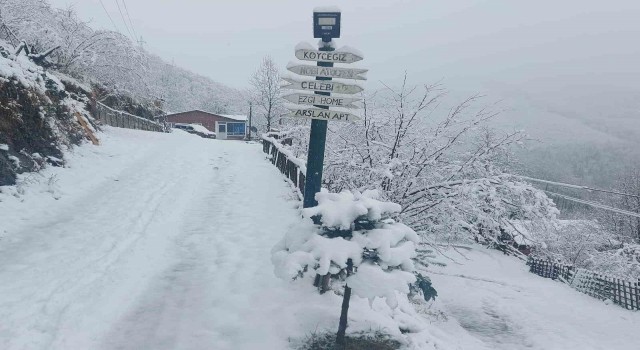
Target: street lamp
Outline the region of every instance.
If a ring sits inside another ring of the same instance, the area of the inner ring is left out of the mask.
[[[340,28],[341,14],[339,8],[323,8],[314,8],[314,38],[321,38],[323,42],[330,42],[332,38],[340,38]]]

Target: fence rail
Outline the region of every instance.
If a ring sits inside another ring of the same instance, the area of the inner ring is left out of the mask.
[[[544,260],[530,258],[528,263],[531,272],[543,277],[561,281],[581,292],[601,300],[609,300],[616,304],[629,310],[640,310],[640,280],[633,281],[605,275],[592,271],[571,266]]]
[[[306,168],[300,159],[296,158],[289,152],[278,142],[277,135],[267,135],[262,136],[263,151],[270,157],[270,161],[285,175],[292,185],[296,187],[299,196],[303,199],[304,193],[304,189]]]
[[[96,118],[104,124],[116,127],[150,131],[163,132],[165,129],[163,125],[150,120],[121,111],[115,110],[99,102],[96,102]]]

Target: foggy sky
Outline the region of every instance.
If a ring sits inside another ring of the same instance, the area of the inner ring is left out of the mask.
[[[527,1],[503,0],[399,0],[334,1],[266,0],[125,0],[135,31],[145,39],[145,48],[169,61],[233,87],[247,88],[249,77],[264,55],[271,55],[283,69],[294,57],[293,47],[300,41],[317,42],[312,36],[312,8],[321,5],[338,5],[342,11],[342,38],[336,42],[359,48],[366,58],[356,65],[370,69],[367,88],[380,88],[379,80],[394,83],[407,71],[413,83],[427,83],[443,79],[450,89],[465,92],[486,92],[501,100],[517,96],[510,106],[516,108],[520,105],[561,114],[563,118],[577,118],[588,121],[595,118],[606,122],[609,114],[621,114],[634,119],[640,136],[640,57],[640,0],[549,0]],[[48,0],[55,6],[73,5],[83,19],[91,19],[93,28],[114,28],[98,0]],[[102,0],[120,32],[127,34],[115,0]],[[536,123],[536,113],[532,113],[522,126]],[[555,115],[546,115],[547,120],[556,120]]]
[[[147,49],[170,61],[234,87],[246,87],[250,72],[258,65],[262,55],[271,55],[284,67],[293,58],[293,48],[300,40],[315,43],[311,30],[311,12],[315,5],[338,4],[343,12],[343,36],[337,43],[355,46],[365,53],[367,59],[360,64],[369,68],[371,80],[396,78],[406,70],[427,79],[454,78],[471,75],[496,80],[520,81],[536,77],[591,75],[611,79],[608,83],[616,85],[636,83],[640,70],[640,0],[603,0],[521,1],[505,0],[407,1],[374,0],[341,2],[285,0],[276,1],[252,0],[219,1],[187,0],[125,0],[136,32],[144,38]],[[83,19],[92,19],[92,27],[114,29],[98,0],[50,0],[54,6],[62,7],[72,4]],[[128,35],[114,0],[102,0],[120,32]]]

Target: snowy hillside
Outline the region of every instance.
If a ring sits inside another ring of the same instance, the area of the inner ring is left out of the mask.
[[[15,55],[16,48],[0,39],[0,105],[1,109],[0,130],[0,186],[15,184],[16,174],[40,169],[47,164],[60,166],[64,164],[63,151],[82,142],[85,137],[94,133],[95,129],[91,124],[92,119],[88,111],[89,96],[90,92],[72,79],[65,78],[64,82],[58,77],[46,71],[24,55]]]
[[[96,85],[108,92],[130,97],[141,103],[152,104],[161,102],[167,111],[183,111],[189,109],[200,109],[216,113],[246,113],[246,99],[241,91],[216,82],[211,79],[176,66],[145,50],[141,44],[123,34],[109,30],[94,30],[88,18],[79,18],[72,6],[60,9],[51,6],[48,1],[36,0],[0,0],[0,25],[6,25],[8,31],[3,28],[0,32],[0,38],[8,41],[16,46],[23,41],[38,53],[54,49],[48,59],[52,69],[69,75],[89,85]],[[98,94],[100,98],[105,98],[109,95],[104,96]]]

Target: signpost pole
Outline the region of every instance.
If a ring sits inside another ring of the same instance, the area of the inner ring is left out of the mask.
[[[306,208],[317,206],[317,202],[315,198],[315,194],[320,192],[322,179],[324,157],[327,129],[327,121],[313,119],[311,123],[311,127],[308,154],[304,194],[303,207]],[[330,44],[332,38],[322,38],[322,44],[319,48],[320,51],[333,51],[334,49]],[[325,67],[333,67],[333,63],[319,61],[316,66]],[[330,96],[330,92],[322,92],[316,91],[315,94]],[[332,80],[332,78],[316,77],[316,80]],[[326,106],[315,106],[322,109],[330,109]]]

